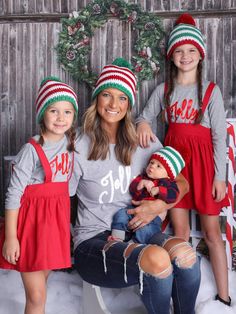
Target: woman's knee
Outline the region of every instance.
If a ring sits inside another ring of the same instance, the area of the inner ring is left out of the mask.
[[[170,258],[166,250],[156,245],[149,245],[142,250],[140,254],[139,263],[140,268],[144,271],[143,272],[147,273],[160,278],[165,278],[171,274],[172,272],[172,267],[171,263]]]
[[[178,238],[169,238],[171,239],[167,240],[163,247],[165,248],[168,253],[170,257],[171,261],[175,261],[176,265],[181,268],[189,268],[193,266],[196,263],[197,257],[196,251],[191,247],[190,243],[187,242],[182,239]]]

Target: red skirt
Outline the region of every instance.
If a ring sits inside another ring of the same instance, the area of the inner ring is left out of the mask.
[[[170,145],[180,152],[183,156],[186,162],[186,166],[181,172],[189,182],[190,190],[177,205],[175,205],[176,208],[195,209],[201,214],[215,215],[219,215],[221,208],[229,205],[228,195],[221,202],[217,202],[213,199],[212,192],[212,186],[215,173],[214,168],[213,149],[211,133],[210,129],[207,128],[200,125],[193,124],[183,124],[171,123],[168,130],[165,140],[165,145]]]
[[[17,235],[20,245],[20,256],[16,265],[11,264],[6,261],[2,255],[2,248],[4,241],[4,227],[0,233],[0,268],[9,269],[13,269],[22,272],[27,272],[43,270],[48,270],[66,268],[71,266],[70,245],[70,200],[68,192],[68,182],[50,182],[39,184],[31,185],[27,187],[22,198],[18,218]]]

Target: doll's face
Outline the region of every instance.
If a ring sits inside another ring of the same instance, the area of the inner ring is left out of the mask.
[[[155,159],[151,159],[146,169],[146,173],[148,177],[152,179],[156,179],[167,178],[168,176],[167,172],[163,165],[159,161]]]

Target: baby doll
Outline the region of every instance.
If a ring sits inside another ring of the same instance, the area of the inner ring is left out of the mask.
[[[147,167],[144,172],[136,177],[131,183],[129,188],[132,199],[136,201],[147,200],[160,199],[167,203],[175,203],[179,194],[179,190],[175,181],[176,177],[185,166],[185,162],[179,152],[170,146],[165,146],[158,151],[152,154],[149,160]],[[142,221],[138,221],[135,226],[137,229],[132,236],[136,242],[147,244],[152,236],[156,233],[161,231],[161,225],[166,215],[165,213],[158,216],[150,223],[145,226]],[[111,235],[108,239],[109,241],[114,240],[125,240],[125,232],[130,232],[128,224],[132,217],[131,215],[127,214],[127,208],[121,208],[113,217],[112,230]]]

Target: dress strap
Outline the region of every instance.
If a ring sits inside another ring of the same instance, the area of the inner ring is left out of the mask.
[[[52,173],[50,165],[46,156],[40,144],[38,144],[32,137],[29,141],[29,142],[35,149],[38,155],[40,161],[42,165],[45,175],[44,183],[48,183],[51,182],[52,178]]]
[[[205,111],[208,105],[209,101],[210,98],[213,90],[216,84],[212,82],[210,82],[207,88],[203,99],[202,106],[202,113],[204,114]]]

